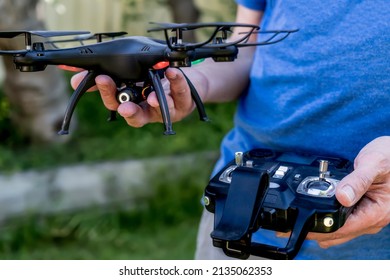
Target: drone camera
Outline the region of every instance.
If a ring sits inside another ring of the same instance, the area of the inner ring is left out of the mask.
[[[116,98],[119,103],[132,102],[138,103],[145,99],[145,95],[141,94],[144,92],[138,89],[138,88],[126,86],[126,87],[119,89],[117,93]]]

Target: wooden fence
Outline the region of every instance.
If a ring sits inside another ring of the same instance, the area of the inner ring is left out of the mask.
[[[168,22],[172,21],[172,15],[166,4],[166,0],[41,0],[40,4],[38,8],[38,15],[46,24],[48,30],[85,30],[93,32],[125,31],[132,35],[145,35],[151,21],[158,22]],[[234,0],[194,0],[201,13],[199,21],[203,22],[224,21],[233,21],[235,13],[235,4]],[[0,58],[0,84],[4,77],[4,69]],[[163,35],[153,34],[154,37],[162,38]]]
[[[56,30],[90,30],[91,32],[114,31],[122,30],[127,32],[132,35],[144,35],[149,22],[167,22],[172,21],[172,15],[164,0],[41,0],[40,15],[45,21],[49,29]],[[201,13],[200,21],[233,21],[235,8],[234,0],[194,0]]]

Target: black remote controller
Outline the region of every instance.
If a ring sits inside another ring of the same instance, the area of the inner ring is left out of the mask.
[[[214,213],[214,229],[211,235],[214,246],[222,248],[226,255],[237,258],[245,259],[252,255],[273,259],[293,259],[299,251],[308,232],[330,233],[342,227],[353,208],[345,208],[336,200],[335,193],[336,187],[339,181],[353,170],[353,164],[345,159],[304,154],[281,152],[265,149],[255,149],[244,153],[237,152],[234,159],[211,179],[205,190],[204,199],[204,204],[207,210]],[[252,241],[252,234],[260,229],[265,229],[282,232],[291,232],[290,237],[285,247],[279,247]]]

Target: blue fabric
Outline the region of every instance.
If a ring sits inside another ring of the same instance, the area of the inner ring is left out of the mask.
[[[240,4],[250,9],[257,10],[264,10],[266,5],[266,0],[251,1],[241,0],[236,0],[237,4]]]
[[[232,159],[235,151],[244,151],[257,147],[262,147],[280,150],[301,151],[321,155],[333,155],[353,160],[362,147],[377,137],[390,134],[390,77],[389,73],[390,27],[390,6],[387,0],[325,1],[269,0],[264,6],[263,1],[247,0],[237,0],[238,3],[252,9],[265,10],[262,25],[263,30],[300,28],[299,32],[291,35],[284,41],[274,45],[258,47],[251,72],[251,82],[247,91],[240,99],[235,117],[235,126],[224,139],[221,148],[221,157],[216,166],[215,172]],[[342,245],[328,249],[320,249],[314,241],[306,241],[296,259],[390,259],[390,225],[377,234],[364,236]],[[261,240],[280,241],[272,234],[258,234]]]

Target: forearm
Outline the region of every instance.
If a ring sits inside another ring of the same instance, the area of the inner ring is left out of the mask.
[[[197,88],[201,98],[205,103],[210,102],[224,102],[234,100],[243,92],[248,83],[254,49],[253,47],[246,47],[239,50],[238,58],[233,62],[215,62],[211,59],[206,60],[200,64],[194,66],[190,69],[185,69],[185,71],[191,78],[191,80]]]

